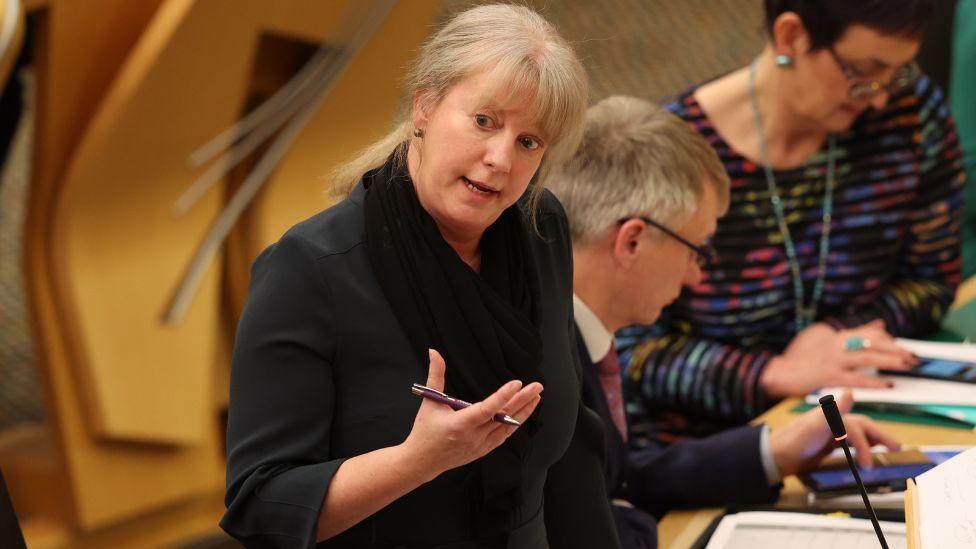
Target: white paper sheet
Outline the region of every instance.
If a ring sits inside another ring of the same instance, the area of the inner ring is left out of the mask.
[[[916,478],[916,484],[918,489],[919,531],[922,549],[976,548],[976,447],[950,459]]]
[[[967,383],[901,376],[890,376],[882,375],[881,378],[888,380],[894,385],[891,389],[876,389],[856,388],[852,389],[854,401],[866,403],[921,404],[955,405],[960,406],[976,406],[976,385]],[[806,396],[806,403],[818,404],[818,399],[825,394],[833,394],[838,397],[847,388],[837,387],[828,387]]]
[[[705,549],[842,549],[876,549],[880,544],[869,520],[825,516],[801,513],[769,512],[743,512],[724,517]],[[881,522],[882,530],[890,549],[903,549],[907,547],[904,523]]]
[[[937,358],[967,362],[971,362],[976,361],[976,345],[967,343],[957,343],[933,342],[902,338],[895,338],[896,344],[913,352],[920,357],[929,358]]]

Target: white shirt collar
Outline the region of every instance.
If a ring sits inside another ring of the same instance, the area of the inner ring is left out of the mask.
[[[574,293],[573,297],[574,303],[574,318],[587,350],[591,361],[595,363],[603,359],[609,352],[613,343],[612,335],[604,326],[600,320],[586,304]]]

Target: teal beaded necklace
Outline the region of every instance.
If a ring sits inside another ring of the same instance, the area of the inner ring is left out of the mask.
[[[809,305],[805,304],[805,295],[801,271],[794,244],[783,210],[782,202],[769,159],[756,97],[755,74],[759,58],[750,65],[748,84],[749,95],[760,152],[771,202],[782,238],[792,274],[795,303],[795,327],[797,333],[813,323],[823,291],[829,247],[829,240],[832,218],[835,163],[835,136],[830,133],[829,140],[827,174],[824,195],[817,276],[813,288]]]

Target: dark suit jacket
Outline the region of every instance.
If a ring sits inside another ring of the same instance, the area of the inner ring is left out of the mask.
[[[671,509],[680,508],[774,502],[778,496],[779,487],[769,487],[761,461],[759,443],[761,428],[757,426],[738,427],[703,439],[682,440],[666,447],[631,451],[613,423],[608,404],[600,382],[597,367],[592,361],[582,338],[577,331],[578,354],[583,364],[583,402],[603,418],[606,436],[606,460],[605,477],[611,497],[624,499],[634,504],[636,509],[615,506],[613,512],[622,546],[639,548],[656,546],[656,523],[651,514],[658,516]]]
[[[227,509],[220,526],[250,547],[314,547],[317,522],[331,479],[345,459],[403,442],[410,431],[421,400],[410,393],[410,384],[427,380],[427,358],[418,356],[391,309],[371,269],[364,232],[363,189],[360,184],[348,199],[292,228],[260,256],[253,267],[248,299],[238,329],[232,364],[231,393],[228,424]],[[578,471],[592,458],[563,460],[563,455],[593,456],[603,452],[600,420],[582,410],[572,325],[571,252],[565,215],[555,198],[546,193],[540,203],[538,225],[543,237],[533,237],[529,252],[535,256],[541,279],[541,332],[544,349],[541,371],[545,384],[540,429],[535,436],[523,480],[525,499],[514,520],[507,547],[543,547],[547,545],[542,496],[552,482],[563,482],[568,493],[603,494],[602,498],[585,497],[592,524],[575,547],[613,546],[617,543],[598,461],[588,471]],[[366,548],[481,547],[485,538],[478,533],[480,478],[476,465],[452,469],[407,494],[318,547]],[[600,481],[577,487],[568,480],[588,476]]]

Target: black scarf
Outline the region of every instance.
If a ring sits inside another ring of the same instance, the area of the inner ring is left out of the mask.
[[[481,274],[472,270],[444,240],[434,220],[420,204],[407,170],[391,157],[385,165],[364,175],[363,183],[367,190],[364,205],[368,255],[377,280],[424,366],[428,363],[428,347],[438,350],[446,360],[446,393],[470,402],[480,402],[509,380],[542,381],[539,367],[543,351],[539,329],[539,276],[526,239],[532,237],[518,204],[508,208],[485,232],[481,241]],[[479,460],[481,499],[477,512],[480,534],[492,537],[508,531],[521,519],[515,511],[522,502],[523,471],[534,433],[539,429],[539,406],[531,418],[501,446]]]

